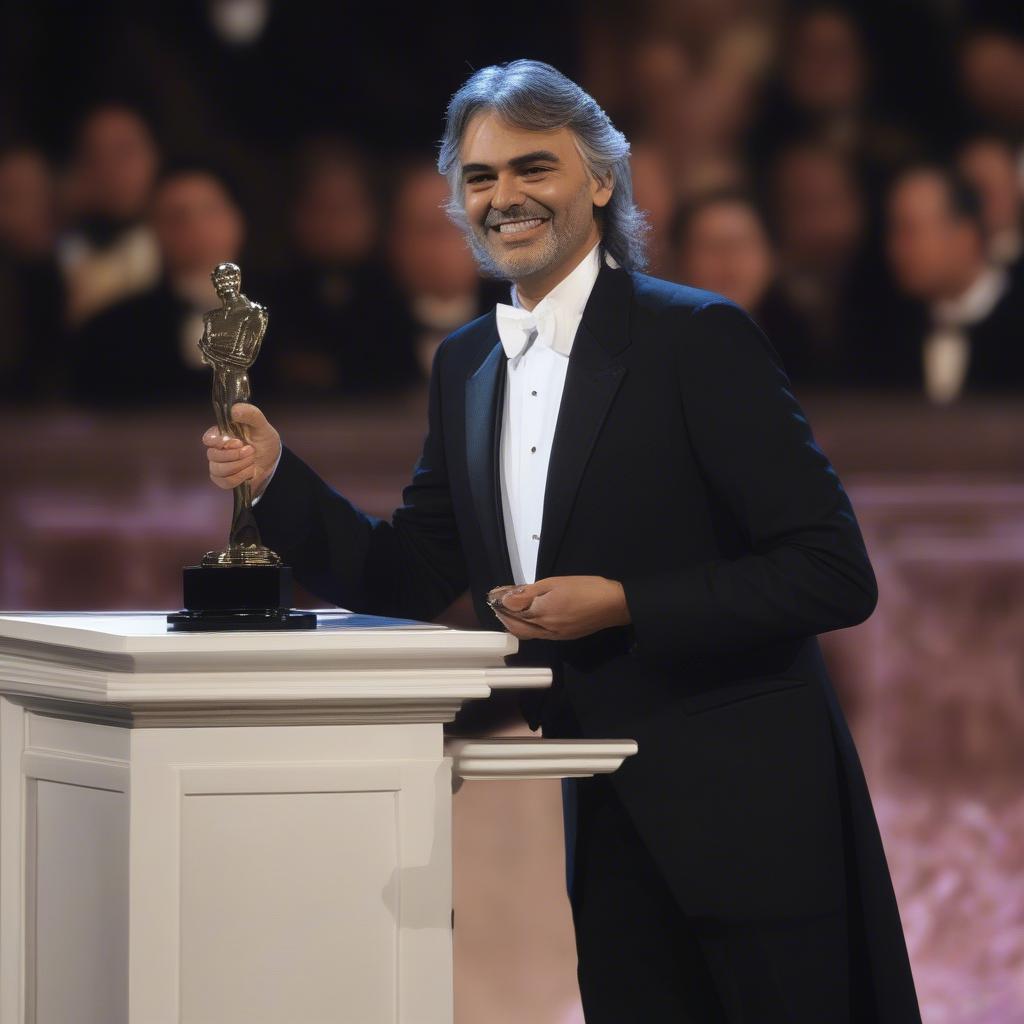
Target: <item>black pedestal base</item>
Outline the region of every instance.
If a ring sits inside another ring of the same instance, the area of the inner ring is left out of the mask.
[[[245,630],[313,629],[317,628],[317,615],[313,612],[281,608],[275,609],[230,611],[226,610],[185,610],[167,615],[168,623],[173,630],[186,632]]]
[[[291,610],[292,590],[292,572],[289,566],[244,566],[190,566],[183,570],[184,609],[167,615],[169,628],[180,631],[195,631],[298,629],[314,629],[318,626],[315,612]]]

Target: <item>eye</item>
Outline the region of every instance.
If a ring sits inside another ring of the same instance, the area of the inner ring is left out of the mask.
[[[470,175],[466,180],[468,184],[476,184],[484,182],[488,180],[489,176],[484,174]]]
[[[538,166],[527,168],[524,172],[525,174],[530,175],[537,173],[545,173],[549,168]]]

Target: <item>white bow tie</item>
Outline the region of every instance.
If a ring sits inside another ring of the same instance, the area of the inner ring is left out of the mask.
[[[531,333],[536,329],[538,333],[536,344],[554,347],[557,320],[555,308],[548,308],[538,314],[534,311],[499,302],[496,306],[496,322],[501,342],[508,358],[513,358],[521,353]]]

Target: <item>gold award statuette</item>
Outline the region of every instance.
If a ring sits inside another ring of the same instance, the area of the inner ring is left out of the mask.
[[[233,510],[227,548],[206,552],[199,565],[184,568],[184,610],[167,615],[170,628],[181,630],[316,628],[316,614],[291,610],[292,573],[276,553],[262,544],[252,508],[251,484],[246,481],[233,488]],[[231,409],[236,402],[249,402],[251,394],[248,373],[260,350],[269,319],[266,308],[241,293],[241,271],[234,263],[219,264],[210,276],[223,305],[204,314],[204,331],[199,343],[203,361],[213,369],[212,401],[220,433],[248,442],[244,426],[231,420]]]

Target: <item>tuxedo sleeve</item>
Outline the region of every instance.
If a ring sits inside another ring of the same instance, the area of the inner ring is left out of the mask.
[[[855,625],[870,616],[877,602],[877,582],[850,502],[836,472],[814,438],[775,348],[750,316],[735,304],[719,300],[693,310],[684,337],[672,340],[676,370],[689,441],[718,510],[732,517],[745,543],[743,555],[628,577],[621,580],[632,621],[635,653],[670,660],[732,651]]]
[[[410,483],[403,489],[403,503],[388,520],[365,513],[327,483],[287,446],[283,447],[276,470],[253,511],[264,543],[279,553],[306,590],[335,604],[357,611],[429,621],[445,610],[468,587],[468,575],[455,518],[445,462],[441,409],[442,398],[440,365],[448,339],[444,340],[435,355],[430,374],[427,435]]]

